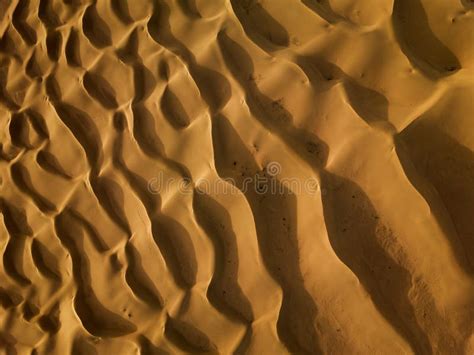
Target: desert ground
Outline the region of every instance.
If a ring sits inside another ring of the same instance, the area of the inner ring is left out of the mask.
[[[371,354],[474,354],[474,0],[0,0],[0,354],[116,355],[143,354]]]

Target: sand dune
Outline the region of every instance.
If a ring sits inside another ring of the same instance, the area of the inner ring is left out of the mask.
[[[0,353],[13,354],[410,354],[474,354],[474,53],[474,4],[465,0],[0,0]]]

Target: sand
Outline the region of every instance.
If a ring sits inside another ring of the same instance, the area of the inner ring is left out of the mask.
[[[0,0],[0,354],[348,354],[474,354],[474,1],[465,0]]]

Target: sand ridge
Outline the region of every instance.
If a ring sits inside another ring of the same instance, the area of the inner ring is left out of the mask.
[[[0,0],[0,342],[2,354],[176,354],[187,353],[232,354],[470,354],[474,352],[474,126],[474,5],[467,0],[97,0]]]

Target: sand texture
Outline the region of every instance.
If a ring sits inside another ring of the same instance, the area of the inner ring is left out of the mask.
[[[290,354],[474,354],[474,1],[463,0],[0,0],[0,354],[108,354],[244,354],[267,355]]]

